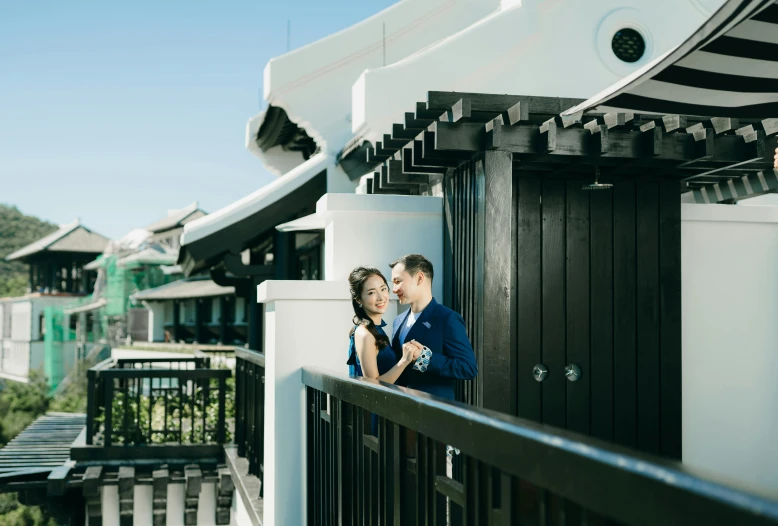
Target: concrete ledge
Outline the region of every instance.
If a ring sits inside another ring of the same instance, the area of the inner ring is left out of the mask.
[[[423,214],[438,215],[442,213],[443,207],[443,198],[430,196],[416,196],[361,194],[329,193],[319,199],[316,206],[316,215],[322,215],[333,212],[368,212],[372,214],[380,213],[401,214]]]
[[[268,280],[257,286],[257,302],[266,303],[278,300],[350,300],[349,287],[347,281],[313,281],[291,280]]]
[[[681,213],[682,221],[744,222],[759,223],[778,223],[778,206],[740,205],[696,204],[682,203]]]
[[[225,446],[224,450],[225,454],[225,459],[233,481],[238,492],[238,496],[242,501],[253,526],[262,526],[264,503],[263,499],[259,497],[261,485],[261,481],[256,476],[248,475],[248,466],[249,462],[246,458],[237,456],[237,446]]]

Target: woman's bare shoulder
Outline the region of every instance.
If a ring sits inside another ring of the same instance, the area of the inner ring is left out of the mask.
[[[355,340],[367,343],[371,342],[375,343],[375,338],[373,334],[371,334],[366,325],[359,325],[355,330],[354,334]]]

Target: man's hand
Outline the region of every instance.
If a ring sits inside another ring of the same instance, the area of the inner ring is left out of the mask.
[[[774,162],[774,169],[778,170],[778,149],[777,147],[775,151]]]

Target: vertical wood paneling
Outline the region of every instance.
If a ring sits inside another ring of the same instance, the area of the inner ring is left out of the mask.
[[[566,364],[577,364],[583,373],[576,382],[566,382],[566,417],[568,429],[585,434],[589,434],[590,392],[591,374],[589,353],[590,337],[590,290],[589,260],[590,254],[589,193],[581,189],[581,182],[576,180],[567,181],[566,220],[566,337],[567,351]]]
[[[660,453],[681,460],[681,442],[682,410],[681,405],[682,375],[681,298],[681,213],[680,198],[677,182],[664,182],[659,186],[659,237],[660,351],[660,394],[661,434]]]
[[[517,181],[518,189],[518,229],[516,241],[517,273],[517,322],[516,335],[517,373],[515,381],[517,386],[517,413],[520,417],[538,421],[542,420],[541,405],[541,383],[535,381],[532,376],[532,367],[542,362],[541,345],[542,315],[541,224],[541,179],[519,177]]]
[[[613,393],[614,385],[613,352],[613,278],[613,192],[597,191],[590,196],[590,269],[591,283],[590,287],[591,303],[590,324],[591,328],[590,371],[591,413],[591,435],[606,440],[613,440]]]
[[[636,288],[635,187],[633,183],[624,181],[615,185],[613,191],[613,301],[614,315],[613,319],[614,371],[614,440],[618,443],[629,446],[637,446],[637,430],[636,407],[637,403],[636,326],[636,309],[635,292]]]
[[[565,428],[566,381],[563,374],[566,356],[565,325],[565,208],[565,181],[545,180],[542,184],[542,350],[543,361],[550,372],[543,383],[542,406],[542,421],[548,424]]]
[[[660,410],[659,406],[660,388],[659,364],[659,259],[658,185],[654,183],[639,183],[636,188],[637,218],[637,340],[637,393],[638,446],[641,450],[659,453],[659,428]]]
[[[484,310],[483,303],[484,205],[484,178],[482,161],[470,161],[447,174],[445,184],[446,191],[445,226],[449,231],[451,240],[451,256],[447,268],[449,272],[450,292],[447,296],[447,305],[462,315],[470,339],[476,354],[476,358],[480,372],[484,369],[481,337]],[[459,401],[479,405],[482,397],[483,382],[481,373],[475,381],[458,381],[456,396]],[[480,166],[480,173],[475,166]]]
[[[515,361],[510,344],[511,327],[513,322],[510,293],[513,264],[511,256],[512,202],[512,155],[506,152],[488,151],[484,155],[485,209],[485,221],[489,226],[484,236],[483,310],[490,314],[484,318],[483,347],[483,368],[480,372],[483,385],[482,407],[511,414],[515,414],[515,387],[513,383],[515,367]],[[477,177],[482,175],[476,170]]]

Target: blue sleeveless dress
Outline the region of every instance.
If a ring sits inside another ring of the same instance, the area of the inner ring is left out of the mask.
[[[397,358],[391,345],[386,345],[377,353],[377,364],[379,375],[382,375],[389,371],[397,362]],[[364,376],[355,346],[354,333],[350,337],[348,365],[349,365],[349,374],[352,376]],[[378,420],[376,414],[371,414],[371,434],[378,437]],[[382,320],[381,325],[376,327],[380,333],[386,335],[383,329],[387,324]]]
[[[387,345],[378,351],[377,358],[377,364],[379,375],[382,375],[389,371],[397,362],[397,358],[393,350],[390,345]],[[364,376],[355,347],[354,334],[352,333],[349,340],[349,357],[347,363],[349,366],[349,374],[353,376]],[[376,327],[379,333],[387,336],[383,328],[388,324],[382,320],[381,325]]]

